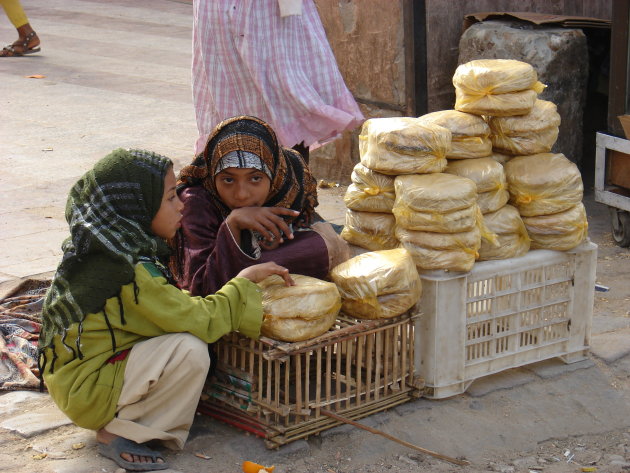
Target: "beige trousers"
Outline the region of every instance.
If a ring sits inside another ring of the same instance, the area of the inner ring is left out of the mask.
[[[210,365],[207,344],[195,336],[185,333],[174,333],[153,338],[136,344],[129,353],[124,376],[124,383],[118,403],[117,416],[104,427],[108,432],[140,443],[155,439],[160,440],[169,449],[182,449],[186,440],[193,421],[200,396]]]

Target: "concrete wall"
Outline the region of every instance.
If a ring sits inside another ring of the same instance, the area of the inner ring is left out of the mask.
[[[349,88],[357,100],[366,118],[374,117],[407,115],[409,101],[407,83],[404,12],[406,0],[315,0],[321,19],[341,72]],[[348,184],[353,166],[358,162],[358,130],[344,134],[341,138],[311,153],[311,167],[316,177]]]

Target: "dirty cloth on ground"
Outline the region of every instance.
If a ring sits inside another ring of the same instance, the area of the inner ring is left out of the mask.
[[[45,288],[41,288],[28,294],[6,298],[0,302],[0,390],[38,389],[40,385],[38,377],[37,360],[38,342],[41,325],[41,309]]]

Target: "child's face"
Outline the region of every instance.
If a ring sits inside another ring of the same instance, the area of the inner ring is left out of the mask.
[[[259,207],[263,205],[268,197],[271,184],[269,177],[263,172],[257,169],[249,168],[226,168],[215,176],[215,183],[219,197],[231,210],[244,207]]]
[[[177,230],[181,225],[180,221],[182,217],[181,213],[184,207],[176,192],[176,180],[172,166],[168,170],[164,180],[164,190],[161,205],[151,224],[151,228],[154,234],[158,236],[166,239],[174,237]]]

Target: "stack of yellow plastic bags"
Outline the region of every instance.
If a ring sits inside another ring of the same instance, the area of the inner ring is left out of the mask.
[[[583,194],[583,185],[580,173],[576,165],[567,159],[563,154],[542,153],[537,155],[515,157],[508,162],[505,167],[511,197],[510,201],[515,205],[523,219],[531,241],[531,247],[556,250],[569,250],[580,244],[587,236],[588,221],[582,200]]]
[[[407,117],[369,119],[364,124],[359,139],[361,162],[356,165],[351,176],[352,183],[343,197],[347,207],[346,224],[340,235],[350,243],[372,251],[397,248],[400,244],[395,235],[395,219],[392,211],[395,199],[394,179],[397,175],[441,171],[446,167],[446,154],[450,146],[451,136],[449,130],[440,126],[422,123],[419,119]]]
[[[340,236],[350,243],[371,250],[393,249],[399,246],[394,234],[395,221],[392,211],[395,198],[394,183],[394,176],[390,176],[376,172],[358,163],[353,170],[351,177],[352,183],[348,187],[344,199],[347,208],[345,225]]]
[[[496,236],[495,242],[491,238],[482,239],[479,254],[478,260],[504,259],[521,256],[527,253],[530,247],[530,241],[524,225],[516,209],[507,204],[509,197],[507,182],[503,166],[492,157],[461,161],[450,161],[446,172],[469,178],[476,183],[478,191],[478,204],[483,216],[483,220],[487,233]]]
[[[539,93],[546,87],[538,81],[537,73],[532,66],[524,62],[508,59],[490,59],[488,60],[474,60],[459,66],[453,77],[456,95],[455,109],[464,112],[487,116],[511,116],[527,114],[531,111]]]
[[[352,182],[344,199],[348,209],[342,236],[351,243],[372,251],[402,246],[410,252],[418,269],[470,270],[476,260],[505,259],[524,255],[531,248],[569,249],[579,244],[586,236],[586,216],[581,202],[582,186],[578,171],[565,157],[562,166],[550,151],[557,140],[560,120],[555,104],[537,98],[545,86],[538,81],[537,73],[531,65],[517,60],[498,59],[472,61],[458,67],[453,78],[456,94],[455,110],[437,111],[417,118],[403,117],[370,119],[365,122],[359,139],[361,160],[352,173]],[[533,210],[529,199],[546,203]],[[549,200],[563,202],[561,206],[548,204]]]
[[[531,238],[531,248],[542,248],[558,250],[568,250],[580,244],[587,236],[586,213],[581,202],[583,187],[578,168],[563,155],[549,153],[558,138],[560,119],[556,105],[551,102],[538,99],[537,94],[545,88],[537,79],[537,74],[531,65],[520,61],[498,59],[472,61],[457,67],[453,80],[456,90],[456,109],[484,116],[491,130],[490,137],[495,159],[505,165],[511,204],[516,207],[525,225],[526,237],[513,209],[505,208],[483,214],[488,229],[499,235],[500,248],[484,245],[480,249],[481,259],[492,259],[516,256],[526,253]],[[501,233],[507,229],[508,223],[511,227],[510,234]],[[515,250],[514,254],[505,253],[504,248]]]
[[[419,269],[445,269],[457,271],[469,271],[475,262],[481,242],[480,222],[481,216],[477,202],[477,189],[473,180],[445,173],[435,173],[398,176],[395,181],[396,199],[393,210],[396,220],[396,235],[403,247],[409,251]]]

